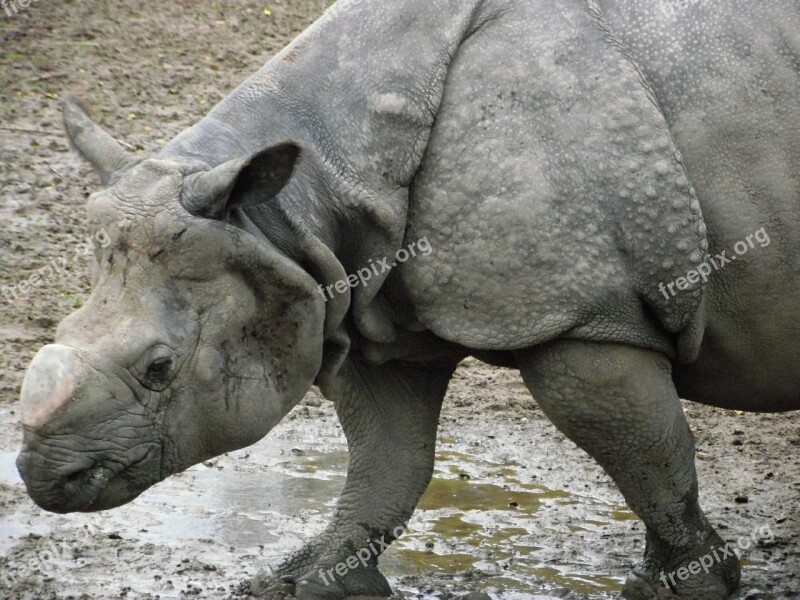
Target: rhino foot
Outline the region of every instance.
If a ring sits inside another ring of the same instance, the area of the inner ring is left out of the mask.
[[[325,578],[323,569],[297,577],[285,577],[277,579],[261,572],[249,583],[249,591],[252,596],[269,600],[341,600],[354,596],[387,598],[392,595],[391,586],[376,567],[354,569],[341,580]]]
[[[635,568],[629,575],[622,593],[623,597],[629,600],[664,600],[669,599],[692,600],[726,600],[739,585],[741,570],[738,558],[715,532],[711,532],[706,541],[687,555],[676,561],[671,561],[665,566],[656,566],[660,562],[654,559],[660,552],[651,551],[643,564]]]
[[[640,573],[637,567],[628,576],[622,594],[622,596],[628,600],[676,600],[677,597],[667,588],[660,584],[652,582],[646,574]]]

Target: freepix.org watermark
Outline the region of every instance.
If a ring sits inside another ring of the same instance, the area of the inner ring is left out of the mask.
[[[660,579],[666,588],[674,590],[677,584],[675,580],[686,581],[691,575],[699,575],[702,570],[706,575],[714,565],[720,564],[728,558],[735,557],[737,548],[741,553],[760,543],[772,543],[776,538],[770,526],[765,525],[753,531],[751,535],[740,538],[738,541],[726,543],[724,547],[718,548],[713,546],[709,553],[670,573],[661,572]]]
[[[67,560],[72,561],[78,566],[86,565],[87,559],[82,557],[74,558],[75,543],[68,544],[62,540],[56,541],[50,539],[43,550],[38,551],[35,556],[22,563],[11,567],[7,572],[0,574],[0,590],[15,590],[20,582],[36,573],[45,574],[49,571],[48,565],[57,560]],[[99,532],[90,523],[80,533],[80,541],[88,542]]]
[[[341,280],[327,286],[319,285],[318,292],[326,302],[333,298],[335,294],[344,294],[350,289],[360,286],[368,287],[369,283],[373,277],[377,277],[385,273],[419,255],[428,257],[432,252],[432,247],[426,237],[408,245],[408,249],[402,248],[396,252],[394,262],[390,263],[391,259],[385,258],[378,260],[369,259],[369,265]]]
[[[0,4],[9,18],[19,13],[20,9],[26,9],[33,3],[39,0],[0,0]]]
[[[327,570],[320,569],[318,573],[324,585],[328,586],[336,581],[335,575],[340,578],[344,578],[348,572],[359,567],[367,568],[372,560],[376,559],[383,551],[387,549],[392,542],[400,537],[406,530],[406,525],[399,525],[388,534],[381,535],[378,539],[368,540],[368,545],[357,550],[356,552]]]
[[[735,254],[728,256],[726,249],[714,256],[708,255],[707,259],[695,269],[688,271],[685,277],[680,277],[674,281],[666,284],[662,281],[659,285],[659,290],[667,300],[677,295],[678,291],[686,291],[695,288],[699,283],[706,284],[713,273],[721,270],[741,256],[756,248],[756,242],[762,249],[770,245],[771,240],[765,228],[761,228],[753,234],[749,235],[743,240],[736,243],[733,249]]]
[[[14,285],[0,286],[0,293],[7,303],[11,304],[23,297],[27,297],[33,289],[48,285],[59,275],[67,270],[71,264],[77,263],[81,259],[92,255],[96,248],[96,244],[103,248],[107,248],[111,241],[106,231],[102,229],[92,236],[87,236],[84,241],[79,242],[74,249],[70,258],[70,252],[65,252],[58,256],[53,258],[44,266],[34,271],[25,279]]]

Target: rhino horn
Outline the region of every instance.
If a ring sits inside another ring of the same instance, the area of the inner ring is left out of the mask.
[[[119,174],[134,164],[137,160],[133,154],[127,151],[111,136],[92,120],[84,103],[76,97],[67,96],[62,103],[62,113],[67,134],[75,147],[95,168],[99,174],[104,185],[112,185]]]

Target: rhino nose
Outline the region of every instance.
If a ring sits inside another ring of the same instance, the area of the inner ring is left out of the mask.
[[[80,380],[80,372],[84,370],[77,359],[77,351],[66,346],[54,344],[46,346],[37,353],[29,367],[23,382],[21,392],[21,421],[26,428],[37,429],[47,422],[53,414],[73,397],[76,389],[76,382]]]

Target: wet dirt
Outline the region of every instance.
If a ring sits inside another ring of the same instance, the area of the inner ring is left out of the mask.
[[[201,464],[156,486],[125,507],[99,514],[57,515],[42,512],[27,498],[13,463],[20,439],[16,403],[25,367],[39,347],[53,339],[56,324],[84,301],[88,292],[87,263],[76,249],[87,236],[83,207],[87,195],[99,185],[95,175],[71,152],[60,128],[57,99],[67,91],[82,95],[113,134],[140,152],[152,152],[198,118],[320,14],[325,2],[177,1],[162,3],[117,0],[56,2],[41,0],[11,16],[0,14],[0,286],[17,285],[37,269],[64,256],[68,266],[20,297],[0,301],[0,598],[237,598],[240,583],[319,533],[332,513],[346,470],[346,445],[330,404],[313,392],[260,444]],[[643,552],[643,527],[628,510],[606,474],[548,423],[515,374],[468,360],[455,375],[443,413],[435,477],[407,531],[382,557],[381,564],[395,588],[410,597],[447,599],[469,591],[487,591],[497,598],[615,598],[627,570]],[[686,411],[698,440],[698,469],[704,508],[725,539],[739,542],[746,569],[738,599],[800,598],[800,415],[744,415],[686,403]]]

